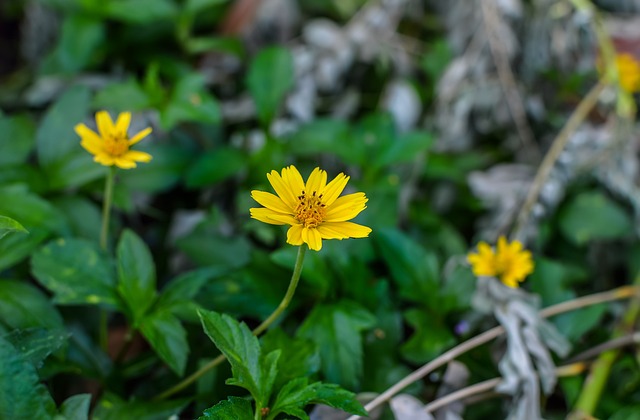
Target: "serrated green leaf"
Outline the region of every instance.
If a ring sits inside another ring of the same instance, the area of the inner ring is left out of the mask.
[[[29,233],[20,223],[15,220],[8,217],[2,216],[0,214],[0,239],[10,232],[18,232]]]
[[[561,210],[559,214],[559,223],[560,229],[564,236],[576,245],[583,245],[592,240],[601,240],[621,238],[628,235],[633,229],[633,225],[627,212],[618,204],[600,192],[585,192],[571,199]]]
[[[125,419],[146,420],[166,420],[178,415],[190,401],[185,399],[166,401],[125,401],[113,394],[107,394],[101,399],[92,415],[92,420],[121,420]]]
[[[209,187],[230,177],[238,173],[247,166],[247,161],[246,156],[238,150],[226,147],[228,148],[217,148],[201,155],[188,169],[185,178],[186,187],[192,188]]]
[[[35,327],[41,327],[47,329],[58,329],[63,328],[63,320],[56,308],[52,305],[47,296],[35,287],[26,282],[7,280],[0,280],[0,322],[12,329],[23,329]]]
[[[280,350],[275,350],[263,356],[258,340],[244,323],[240,323],[227,315],[214,312],[201,310],[199,313],[203,327],[206,333],[218,348],[227,358],[232,367],[233,377],[226,382],[229,384],[234,385],[247,389],[255,399],[258,407],[267,407],[277,373],[277,363],[280,356]]]
[[[278,414],[283,413],[295,416],[304,420],[308,420],[309,417],[304,410],[304,407],[309,404],[324,404],[344,411],[348,413],[367,416],[367,413],[362,406],[356,399],[354,393],[345,390],[334,384],[324,384],[320,382],[309,384],[307,378],[296,378],[288,383],[281,389],[276,398],[271,409],[268,419],[274,419]]]
[[[35,125],[32,119],[26,114],[20,114],[22,115],[0,116],[0,166],[15,164],[23,164],[31,151],[33,147],[35,139]]]
[[[4,338],[0,337],[0,418],[7,419],[51,419],[56,411],[55,403],[44,386],[40,382],[38,375],[33,365],[26,361],[14,347]]]
[[[132,317],[132,321],[135,327],[146,312],[153,304],[156,298],[156,281],[155,264],[147,246],[133,231],[126,229],[122,234],[117,247],[118,275],[118,291],[123,299],[127,304]]]
[[[265,125],[269,124],[275,116],[286,93],[293,87],[294,81],[294,72],[293,59],[289,50],[282,47],[270,47],[262,50],[256,55],[251,63],[248,71],[246,83],[256,105],[259,120]]]
[[[436,320],[425,311],[418,309],[409,309],[404,315],[407,322],[414,329],[414,333],[400,348],[401,354],[408,360],[416,364],[421,364],[433,359],[455,343],[455,339],[449,328]]]
[[[395,228],[378,229],[374,238],[382,256],[391,273],[391,277],[395,281],[399,288],[401,296],[410,301],[426,303],[434,306],[438,306],[439,284],[438,262],[435,254],[426,250],[417,243]]]
[[[140,330],[149,343],[162,360],[166,362],[177,375],[182,376],[184,372],[189,352],[189,348],[185,330],[178,318],[166,311],[161,311],[148,314],[140,321]]]
[[[60,407],[59,412],[61,417],[66,420],[86,420],[88,419],[91,400],[91,394],[78,394],[70,397],[65,400]]]
[[[204,411],[202,416],[199,417],[198,420],[207,420],[211,419],[218,420],[229,420],[250,419],[254,417],[254,415],[250,401],[246,399],[232,396],[225,400],[220,402],[214,406]]]
[[[308,316],[297,331],[298,336],[307,338],[315,342],[319,349],[323,372],[328,381],[339,384],[350,389],[356,389],[362,376],[362,343],[361,332],[375,325],[376,319],[372,314],[358,304],[344,300],[335,304],[325,305],[317,305]]]
[[[49,243],[37,251],[33,256],[31,262],[33,274],[40,283],[54,294],[54,302],[61,304],[101,304],[121,308],[121,301],[117,293],[114,273],[108,261],[93,243],[84,240],[74,239],[60,239]]]
[[[317,345],[312,341],[308,339],[289,337],[285,332],[278,328],[275,328],[268,331],[261,341],[263,352],[267,353],[279,349],[281,350],[281,356],[278,362],[278,374],[274,385],[274,389],[279,389],[284,385],[294,379],[300,377],[306,377],[312,375],[320,370],[320,359]]]
[[[41,328],[31,328],[27,329],[16,330],[2,337],[10,342],[21,354],[24,359],[38,368],[44,359],[64,345],[69,337],[68,333],[62,329],[49,330]]]

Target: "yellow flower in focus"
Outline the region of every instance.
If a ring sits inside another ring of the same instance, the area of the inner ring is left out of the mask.
[[[135,135],[130,139],[127,134],[131,119],[131,113],[127,112],[120,113],[114,125],[109,113],[105,111],[99,111],[96,115],[96,120],[98,131],[97,133],[90,129],[84,124],[77,124],[74,128],[75,132],[81,137],[81,146],[94,156],[94,161],[106,166],[111,166],[115,165],[120,168],[125,169],[136,168],[136,162],[148,162],[153,158],[150,154],[140,151],[130,150],[130,147],[138,142],[151,133],[152,129],[150,127],[143,130]]]
[[[327,184],[327,172],[317,167],[313,170],[306,183],[294,165],[282,169],[281,174],[274,170],[266,176],[277,195],[255,190],[251,192],[252,198],[264,207],[250,209],[251,217],[263,222],[276,225],[291,225],[287,233],[287,243],[294,245],[307,244],[310,249],[318,251],[322,248],[322,239],[341,239],[367,237],[372,229],[349,221],[366,208],[367,199],[364,193],[354,193],[339,197],[346,185],[350,177],[341,173]]]
[[[467,257],[468,262],[471,264],[474,275],[479,276],[494,276],[498,278],[506,285],[510,287],[518,287],[518,283],[524,281],[525,277],[533,272],[534,268],[531,254],[528,250],[523,250],[523,245],[519,241],[515,241],[508,243],[505,237],[501,236],[498,240],[497,246],[495,250],[485,242],[478,243],[478,253],[470,253]]]
[[[616,63],[619,75],[619,84],[623,90],[629,93],[635,93],[640,91],[640,62],[632,55],[628,53],[621,53],[616,56]]]

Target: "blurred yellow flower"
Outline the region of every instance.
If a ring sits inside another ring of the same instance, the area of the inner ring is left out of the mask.
[[[498,240],[497,249],[495,250],[485,242],[478,243],[478,253],[470,253],[467,257],[468,262],[471,264],[474,275],[479,276],[493,276],[497,277],[506,285],[510,287],[518,287],[518,283],[524,281],[525,277],[533,272],[534,268],[531,253],[523,249],[523,245],[519,241],[515,241],[508,243],[505,237],[501,236]]]
[[[96,120],[98,131],[97,133],[90,129],[84,124],[77,124],[74,128],[75,132],[81,137],[81,146],[94,156],[94,161],[106,166],[111,166],[115,165],[120,168],[125,169],[136,168],[136,162],[148,162],[153,158],[150,154],[139,151],[130,150],[130,147],[138,142],[151,133],[152,129],[150,127],[143,130],[135,135],[130,139],[127,134],[131,119],[131,113],[127,112],[120,113],[114,125],[109,113],[105,111],[99,111],[96,115]]]
[[[628,53],[622,53],[617,55],[616,56],[616,64],[618,69],[619,79],[619,84],[624,91],[631,93],[635,93],[640,91],[640,62],[632,55]]]
[[[294,245],[307,244],[310,249],[318,251],[322,248],[322,239],[341,239],[367,237],[371,231],[370,227],[348,222],[366,208],[367,199],[364,193],[354,193],[339,197],[346,185],[350,177],[341,173],[327,184],[327,172],[318,168],[314,169],[305,184],[298,170],[292,165],[283,169],[281,174],[274,170],[266,176],[277,195],[255,190],[251,192],[252,198],[264,207],[250,209],[251,217],[263,222],[276,225],[291,225],[287,233],[287,243]]]

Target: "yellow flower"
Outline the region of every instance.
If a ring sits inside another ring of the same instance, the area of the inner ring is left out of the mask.
[[[617,55],[616,56],[616,64],[618,69],[620,86],[625,91],[629,93],[640,92],[640,64],[633,55],[626,53],[622,53]]]
[[[314,169],[305,184],[298,170],[292,165],[283,169],[281,174],[274,170],[267,174],[267,178],[277,194],[253,190],[250,195],[264,208],[250,208],[251,217],[266,223],[277,225],[291,225],[287,233],[287,243],[294,245],[307,244],[310,249],[318,251],[322,248],[322,239],[341,239],[367,237],[372,230],[368,227],[347,221],[358,215],[366,206],[367,199],[364,193],[354,193],[339,197],[346,185],[350,177],[341,173],[327,184],[327,172],[318,168]]]
[[[153,158],[150,154],[140,151],[130,150],[130,147],[138,142],[148,135],[153,130],[150,128],[146,128],[129,139],[127,132],[131,121],[131,113],[127,112],[121,113],[114,124],[109,114],[105,111],[99,111],[96,115],[96,121],[99,134],[90,129],[84,124],[77,124],[74,128],[75,132],[81,137],[81,146],[94,156],[94,161],[106,166],[110,166],[115,165],[123,169],[136,168],[136,162],[148,162]]]
[[[497,277],[506,285],[510,287],[518,287],[518,282],[522,282],[528,274],[532,273],[534,269],[531,253],[523,249],[523,245],[519,241],[515,241],[508,243],[505,237],[501,236],[498,240],[496,251],[485,242],[478,243],[478,253],[470,253],[467,257],[468,262],[471,264],[474,275],[479,276],[493,276]]]

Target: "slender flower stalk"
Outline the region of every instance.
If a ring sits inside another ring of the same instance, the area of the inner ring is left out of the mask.
[[[491,276],[499,278],[506,285],[513,288],[518,287],[518,283],[524,281],[527,275],[531,274],[534,269],[531,253],[523,249],[523,245],[518,241],[514,241],[509,243],[505,237],[501,236],[498,240],[497,246],[495,250],[485,242],[478,243],[478,253],[470,253],[467,257],[468,262],[471,264],[474,275],[479,276]]]
[[[305,253],[307,246],[300,246],[298,252],[292,276],[287,290],[282,300],[276,309],[257,327],[252,331],[253,335],[258,336],[273,324],[290,303],[295,293],[302,271]],[[158,400],[163,400],[175,394],[190,385],[206,373],[219,365],[226,360],[225,355],[221,354],[215,358],[179,383],[158,395],[153,399]]]

